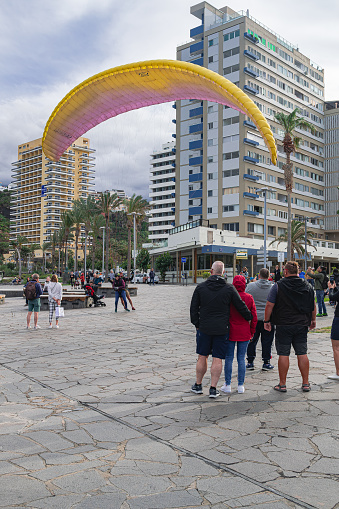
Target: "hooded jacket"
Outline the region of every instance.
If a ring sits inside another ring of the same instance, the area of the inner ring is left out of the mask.
[[[267,299],[269,292],[272,287],[272,283],[266,279],[258,279],[258,280],[249,284],[246,289],[246,293],[250,294],[253,298],[255,303],[257,314],[257,318],[260,322],[264,320],[264,315]]]
[[[305,280],[296,275],[283,278],[276,284],[277,291],[275,304],[271,318],[272,323],[279,325],[300,325],[307,326],[310,324],[313,310],[315,305],[314,300],[314,291],[311,285]]]
[[[204,282],[197,285],[192,297],[190,309],[191,322],[196,328],[209,335],[226,335],[229,331],[229,325],[230,307],[232,303],[246,321],[252,320],[252,314],[240,297],[234,286],[226,282],[223,277],[216,275],[212,275]]]
[[[255,332],[257,323],[257,316],[256,307],[252,295],[245,293],[246,281],[245,276],[238,275],[233,278],[233,285],[237,290],[240,297],[252,314],[252,318],[251,322],[246,321],[232,303],[230,310],[230,328],[229,341],[249,341],[253,336]]]

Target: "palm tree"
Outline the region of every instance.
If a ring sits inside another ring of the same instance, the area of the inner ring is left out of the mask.
[[[300,145],[302,138],[294,136],[294,130],[298,128],[305,130],[309,130],[314,134],[315,129],[309,122],[297,116],[298,108],[296,108],[288,115],[281,113],[277,113],[275,116],[276,121],[284,128],[283,150],[286,155],[286,162],[282,167],[284,171],[285,186],[287,193],[288,210],[287,233],[287,257],[291,257],[293,260],[291,222],[292,222],[291,199],[293,184],[293,165],[290,160],[291,155]]]
[[[16,252],[18,262],[19,270],[19,277],[21,278],[22,271],[21,264],[21,250],[23,246],[23,245],[28,244],[28,240],[25,236],[18,235],[16,239],[17,240],[12,240],[10,243]]]
[[[89,195],[86,199],[81,198],[78,201],[82,211],[83,221],[85,233],[85,240],[83,252],[84,252],[84,269],[85,275],[87,268],[87,244],[89,232],[91,231],[91,222],[93,215],[96,215],[100,213],[99,208],[93,196]]]
[[[82,204],[79,200],[74,200],[72,206],[72,213],[71,211],[73,222],[73,226],[75,234],[75,245],[74,268],[74,273],[78,268],[78,247],[79,237],[81,233],[81,227],[84,221],[84,216]]]
[[[127,278],[131,277],[130,276],[131,266],[131,230],[134,225],[134,214],[136,223],[137,224],[141,223],[149,207],[149,202],[140,195],[133,194],[131,198],[125,200],[126,208],[127,219],[128,239],[128,246],[127,269]]]
[[[121,200],[116,193],[112,194],[112,195],[108,192],[104,193],[100,193],[100,197],[98,203],[99,210],[103,215],[105,219],[105,232],[106,236],[105,241],[105,282],[107,281],[108,275],[109,250],[109,219],[111,211],[117,208],[120,204]]]
[[[57,247],[59,243],[58,236],[60,230],[54,230],[54,231],[51,237],[50,238],[50,244],[52,252],[52,266],[54,270],[55,264],[55,257],[56,245]]]
[[[305,227],[303,222],[295,220],[292,220],[291,225],[291,260],[295,259],[294,258],[294,252],[296,251],[299,259],[301,259],[305,252]],[[278,245],[282,242],[288,242],[288,234],[287,229],[285,232],[273,240],[270,245],[276,242]],[[307,236],[307,244],[312,247],[317,248],[311,243],[311,239],[315,236],[313,232],[309,230],[306,230]]]
[[[93,215],[90,220],[90,226],[89,230],[92,234],[92,247],[91,251],[92,263],[92,270],[94,273],[95,267],[95,255],[97,244],[97,240],[100,234],[100,231],[101,227],[105,225],[105,218],[100,214],[98,215]]]
[[[61,215],[61,228],[63,232],[63,241],[65,249],[64,270],[66,270],[68,259],[68,255],[67,244],[70,239],[71,233],[73,229],[73,223],[74,225],[72,214],[72,212],[67,210],[68,211],[63,211]]]
[[[41,248],[40,246],[38,247],[42,249],[43,253],[44,267],[45,273],[46,271],[46,251],[51,248],[52,245],[51,242],[44,242]]]

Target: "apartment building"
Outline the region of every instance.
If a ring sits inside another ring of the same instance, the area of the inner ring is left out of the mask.
[[[162,145],[161,149],[156,151],[151,155],[150,182],[149,188],[150,204],[151,208],[148,215],[149,219],[149,239],[154,244],[158,244],[163,242],[168,239],[169,231],[173,228],[175,219],[175,167],[176,153],[175,142],[173,141]]]
[[[90,148],[89,139],[81,137],[65,152],[58,162],[54,162],[45,157],[42,148],[42,138],[18,145],[18,159],[12,165],[12,180],[14,184],[13,200],[11,206],[11,217],[10,238],[15,239],[18,235],[25,236],[31,244],[42,244],[50,239],[54,231],[59,229],[61,222],[61,214],[72,207],[73,200],[87,197],[94,185],[94,176],[95,158],[92,154],[96,151]]]
[[[339,217],[338,213],[339,207],[339,101],[325,102],[325,221],[326,239],[339,241]]]
[[[314,128],[313,134],[310,130],[296,130],[296,135],[302,138],[301,146],[291,157],[294,175],[294,186],[292,198],[292,216],[297,219],[309,218],[308,227],[313,230],[316,238],[324,239],[324,74],[323,70],[302,53],[297,46],[292,44],[258,21],[247,12],[237,12],[228,7],[217,9],[205,1],[191,7],[191,14],[199,20],[199,24],[190,30],[191,42],[177,47],[177,59],[203,66],[224,76],[238,86],[249,95],[268,120],[276,140],[278,151],[278,166],[272,165],[269,153],[257,129],[249,118],[235,110],[212,102],[189,100],[178,101],[176,105],[177,116],[176,149],[176,224],[183,224],[192,220],[207,219],[213,228],[237,232],[241,236],[264,238],[264,199],[260,189],[267,188],[267,235],[273,238],[285,232],[287,219],[287,199],[282,166],[286,160],[282,147],[283,131],[274,116],[278,111],[288,114],[298,107],[300,116],[306,119]]]

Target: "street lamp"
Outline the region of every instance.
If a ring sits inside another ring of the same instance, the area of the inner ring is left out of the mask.
[[[133,212],[126,214],[129,215],[133,215],[133,225],[134,233],[133,237],[134,243],[133,264],[134,269],[133,278],[133,282],[135,282],[136,270],[136,215],[141,216],[139,215],[143,215],[141,213]]]
[[[312,219],[319,219],[323,216],[319,216],[307,217],[305,215],[304,220],[304,225],[305,231],[304,229],[305,245],[304,253],[305,261],[305,274],[307,271],[307,221],[311,220]]]
[[[267,191],[274,191],[273,189],[265,187],[261,187],[263,188],[256,188],[256,193],[258,194],[262,193],[264,198],[264,268],[266,268],[267,264]]]
[[[103,245],[102,262],[102,275],[104,275],[104,252],[105,236],[105,226],[103,226],[99,228],[103,230]]]

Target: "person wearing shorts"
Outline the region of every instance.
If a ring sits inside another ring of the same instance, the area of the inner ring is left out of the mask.
[[[280,382],[273,388],[280,392],[287,392],[286,385],[286,380],[289,367],[289,358],[292,347],[297,356],[299,369],[302,377],[302,389],[305,393],[310,391],[309,376],[309,362],[307,354],[307,336],[308,330],[314,329],[316,325],[316,307],[314,297],[314,290],[306,281],[298,276],[298,264],[292,260],[286,263],[284,270],[284,278],[274,285],[268,294],[264,318],[264,326],[266,330],[271,331],[271,320],[276,326],[276,330],[275,341],[277,353],[279,357],[278,366]]]
[[[235,287],[227,283],[223,276],[224,270],[224,264],[220,260],[213,263],[211,270],[211,276],[204,282],[197,285],[192,297],[190,309],[191,322],[196,328],[196,341],[197,345],[196,352],[198,356],[196,367],[196,383],[191,387],[191,391],[197,394],[202,394],[202,380],[207,370],[208,358],[212,354],[211,377],[211,384],[208,397],[213,398],[219,397],[220,393],[216,388],[218,382],[222,371],[222,360],[226,357],[229,328],[229,323],[230,307],[232,303],[242,316],[248,321],[252,320],[252,314],[240,297]]]
[[[329,294],[329,298],[331,302],[336,302],[336,306],[333,319],[331,331],[331,338],[333,353],[334,360],[336,371],[336,373],[332,375],[328,375],[329,380],[330,379],[339,381],[339,303],[338,305],[339,299],[339,291],[335,281],[328,281]]]
[[[27,329],[31,328],[30,324],[31,318],[32,313],[34,312],[34,329],[40,329],[40,326],[38,324],[38,314],[40,311],[40,297],[43,293],[42,287],[41,286],[39,282],[39,275],[37,274],[33,274],[32,277],[31,281],[35,281],[35,288],[36,298],[32,299],[28,299],[28,304],[27,325]]]

